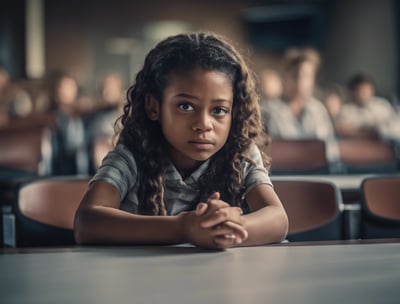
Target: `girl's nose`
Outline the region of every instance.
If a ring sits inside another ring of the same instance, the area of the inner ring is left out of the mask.
[[[195,121],[193,123],[192,128],[194,131],[201,132],[208,131],[212,129],[212,119],[208,113],[198,113],[200,114],[196,115]]]

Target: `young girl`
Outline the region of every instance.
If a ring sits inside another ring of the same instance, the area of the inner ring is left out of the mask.
[[[257,145],[265,141],[257,98],[251,73],[239,53],[224,38],[208,33],[194,33],[168,37],[149,52],[135,82],[128,91],[126,104],[120,122],[122,126],[117,145],[104,159],[102,165],[92,179],[75,217],[75,237],[78,244],[165,244],[190,243],[206,248],[224,249],[239,245],[252,245],[279,242],[286,237],[288,226],[287,216],[280,201],[273,189],[266,166],[267,162]]]

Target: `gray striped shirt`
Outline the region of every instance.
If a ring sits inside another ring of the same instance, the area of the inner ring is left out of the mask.
[[[89,183],[99,180],[108,182],[117,188],[120,194],[121,200],[121,209],[133,213],[138,213],[138,195],[140,176],[134,157],[130,151],[123,145],[119,144],[105,157],[99,169]],[[196,201],[199,191],[199,185],[198,181],[200,177],[207,169],[210,161],[208,159],[187,178],[183,180],[174,165],[170,162],[166,170],[165,179],[165,191],[166,207],[168,215],[175,215],[181,212],[186,211],[194,210],[198,202]],[[246,161],[243,165],[243,181],[242,185],[245,194],[257,185],[265,183],[272,186],[268,171],[263,165],[261,155],[259,150],[254,144],[250,150],[249,158],[254,162],[254,165]]]

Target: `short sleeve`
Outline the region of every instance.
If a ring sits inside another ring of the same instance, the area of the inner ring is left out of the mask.
[[[131,152],[122,144],[118,144],[114,149],[109,152],[103,160],[101,165],[97,172],[90,181],[89,184],[95,181],[99,181],[100,180],[105,181],[111,184],[117,188],[120,194],[123,199],[133,186],[134,187],[138,180],[138,172],[136,162]]]
[[[244,169],[244,195],[250,191],[251,189],[260,184],[267,184],[273,186],[269,175],[269,171],[264,166],[261,153],[258,147],[255,144],[251,146],[249,156],[250,159],[253,163],[246,161]]]

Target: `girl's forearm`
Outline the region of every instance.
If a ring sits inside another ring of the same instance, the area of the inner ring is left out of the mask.
[[[287,216],[283,209],[278,206],[267,206],[249,214],[243,215],[243,224],[248,233],[248,238],[239,246],[244,246],[257,245],[281,242],[286,237],[288,229],[288,221]]]
[[[77,214],[75,219],[74,228],[75,239],[78,244],[160,244],[164,245],[182,243],[186,241],[181,226],[181,216],[146,216],[131,214],[127,212],[113,208],[107,207],[97,206],[81,209]]]

